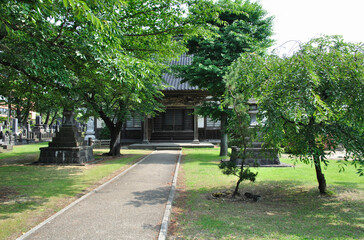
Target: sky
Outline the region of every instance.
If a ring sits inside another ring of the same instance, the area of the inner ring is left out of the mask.
[[[260,3],[270,16],[274,16],[274,34],[273,38],[276,42],[272,49],[277,49],[279,54],[288,54],[297,47],[297,41],[302,43],[307,41],[322,34],[329,35],[342,35],[345,41],[349,42],[364,43],[364,0],[276,0],[255,0]]]

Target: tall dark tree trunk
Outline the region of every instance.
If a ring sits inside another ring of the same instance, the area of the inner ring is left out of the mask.
[[[18,106],[20,105],[17,105],[16,110],[16,117],[20,123],[21,120],[21,116],[22,116],[20,107]]]
[[[111,156],[120,156],[121,143],[120,138],[121,133],[121,129],[118,129],[114,128],[113,130],[109,129],[111,134],[110,149],[108,155]]]
[[[29,115],[30,111],[30,107],[28,106],[23,112],[21,122],[23,126],[25,126],[28,120]]]
[[[44,122],[45,125],[48,125],[49,120],[51,112],[50,114],[50,111],[48,111]]]
[[[228,143],[227,126],[227,120],[228,116],[227,113],[223,112],[221,115],[221,134],[220,151],[220,156],[227,156],[228,154]]]
[[[8,124],[9,125],[10,124],[11,114],[11,110],[12,110],[10,101],[10,97],[9,97],[8,112],[8,117],[7,115],[8,120],[7,118]]]
[[[53,125],[56,119],[58,112],[58,110],[56,110],[49,125]]]
[[[321,194],[326,194],[326,182],[323,172],[322,174],[321,163],[319,156],[314,156],[314,162],[316,174],[317,180],[319,184],[319,187],[318,187]]]
[[[121,142],[120,140],[121,132],[123,124],[123,120],[118,119],[116,123],[111,119],[101,110],[98,111],[98,112],[100,116],[104,121],[106,125],[110,132],[111,137],[110,141],[109,150],[108,156],[120,156]]]

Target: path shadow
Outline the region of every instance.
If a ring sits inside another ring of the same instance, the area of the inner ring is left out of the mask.
[[[161,187],[151,190],[135,192],[133,192],[134,198],[134,199],[126,203],[126,205],[131,205],[135,207],[140,207],[144,205],[155,205],[164,204],[167,202],[170,190],[170,186],[164,186],[166,187]]]

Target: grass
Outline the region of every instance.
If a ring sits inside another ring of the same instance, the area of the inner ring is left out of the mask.
[[[150,153],[150,151],[138,150],[122,150],[123,156],[118,158],[104,157],[99,156],[100,163],[83,166],[53,166],[23,165],[17,164],[0,166],[0,239],[13,239],[61,209],[90,190],[101,184],[125,169],[143,156]],[[24,153],[37,156],[39,147],[43,144],[35,144],[22,146],[27,149],[18,149],[19,153]],[[95,151],[98,155],[108,150],[97,150]],[[12,155],[13,158],[21,159],[21,156]]]
[[[262,168],[256,169],[259,173],[255,183],[245,182],[240,185],[240,193],[249,192],[261,195],[263,200],[256,202],[245,199],[234,201],[229,198],[213,199],[210,195],[214,192],[221,192],[225,190],[232,190],[238,178],[223,175],[217,166],[220,160],[218,149],[183,149],[184,153],[181,178],[179,180],[180,193],[174,204],[174,210],[171,229],[173,234],[169,239],[364,239],[364,178],[357,175],[355,169],[351,166],[347,167],[345,172],[339,173],[338,161],[332,160],[324,172],[330,193],[328,196],[321,196],[318,191],[314,170],[311,166],[299,163],[293,168]],[[292,160],[286,159],[280,161],[292,164]]]
[[[13,159],[24,158],[25,156],[34,157],[39,156],[39,148],[48,146],[48,144],[47,142],[44,142],[40,143],[23,145],[18,145],[14,146],[12,151],[1,152],[0,155],[0,162],[1,164],[2,160]]]

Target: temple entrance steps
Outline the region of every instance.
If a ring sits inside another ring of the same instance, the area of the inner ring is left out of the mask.
[[[142,149],[161,150],[179,150],[183,148],[214,148],[214,144],[207,142],[194,143],[190,142],[151,142],[148,144],[132,144],[128,146],[128,149]]]
[[[151,138],[154,142],[154,140],[158,141],[162,141],[166,142],[171,141],[190,140],[192,141],[194,137],[194,135],[193,131],[165,131],[163,132],[154,132],[151,134]]]

